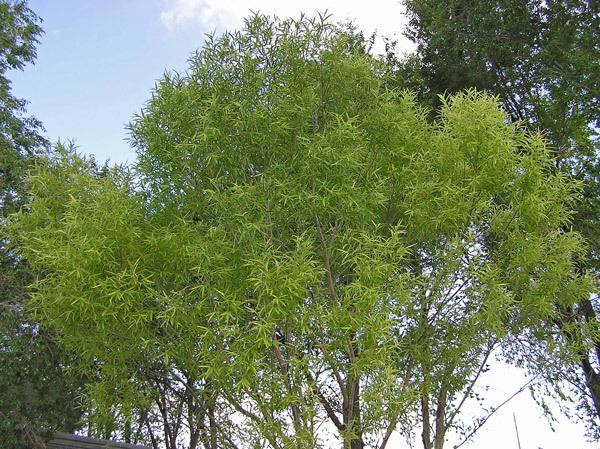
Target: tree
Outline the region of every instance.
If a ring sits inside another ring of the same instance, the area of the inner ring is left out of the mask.
[[[14,97],[11,92],[10,83],[6,75],[9,70],[24,68],[25,64],[33,62],[36,56],[35,48],[42,30],[38,24],[40,20],[27,6],[25,2],[20,1],[16,2],[3,0],[0,4],[0,18],[2,25],[0,29],[0,37],[2,44],[0,48],[0,163],[1,170],[0,185],[0,206],[3,218],[18,208],[21,200],[22,181],[28,163],[37,151],[47,143],[41,135],[43,129],[41,124],[37,119],[24,116],[26,101]]]
[[[580,236],[567,230],[575,190],[568,176],[550,169],[554,165],[542,138],[511,126],[493,98],[471,91],[444,99],[435,123],[409,93],[387,89],[385,64],[369,56],[356,35],[324,18],[280,21],[257,15],[247,20],[243,30],[210,39],[192,58],[186,75],[165,75],[131,128],[131,138],[139,156],[133,173],[117,168],[102,177],[94,176],[94,164],[66,149],[41,162],[32,178],[28,210],[14,217],[13,231],[24,257],[40,275],[34,286],[34,300],[40,315],[63,335],[65,344],[100,366],[104,388],[91,394],[95,404],[117,403],[124,412],[138,403],[136,370],[150,362],[175,379],[187,375],[195,381],[186,385],[206,413],[204,447],[239,447],[306,448],[327,445],[332,437],[348,449],[385,448],[392,432],[399,430],[409,439],[420,423],[424,448],[442,448],[448,431],[457,426],[457,416],[496,341],[555,316],[555,304],[571,305],[590,288],[586,278],[575,273],[573,259],[582,252]]]
[[[597,2],[584,0],[572,1],[529,1],[493,0],[476,2],[454,1],[407,1],[406,5],[410,20],[406,33],[418,45],[416,56],[406,62],[396,61],[401,78],[413,80],[410,86],[419,88],[420,97],[431,104],[439,103],[438,95],[475,87],[497,95],[512,120],[543,133],[555,158],[556,168],[572,175],[583,182],[583,190],[576,206],[577,213],[572,224],[589,242],[588,256],[577,261],[581,270],[591,269],[597,275],[600,261],[598,248],[600,197],[598,146],[600,77],[600,12]],[[549,324],[562,333],[563,342],[556,342],[552,333],[545,335],[550,340],[539,341],[534,352],[522,351],[519,363],[524,363],[541,372],[556,385],[568,378],[580,396],[583,414],[589,418],[592,431],[598,433],[600,413],[600,341],[597,297],[582,296],[576,306],[563,308],[562,315]],[[565,362],[560,369],[554,361],[557,357]],[[534,332],[537,336],[529,340],[530,344],[540,338],[540,332]],[[541,366],[536,366],[540,360],[546,360]]]
[[[14,252],[13,243],[6,235],[6,216],[15,212],[26,202],[24,178],[28,168],[47,143],[42,135],[43,129],[40,121],[25,114],[26,101],[13,96],[8,75],[9,70],[20,70],[36,58],[36,46],[42,30],[39,25],[40,20],[27,6],[25,2],[0,0],[0,336],[0,438],[5,448],[36,447],[44,442],[40,432],[54,429],[73,430],[80,414],[76,406],[81,380],[64,370],[71,357],[56,341],[53,330],[39,325],[26,310],[27,297],[26,286],[32,280],[26,265]]]

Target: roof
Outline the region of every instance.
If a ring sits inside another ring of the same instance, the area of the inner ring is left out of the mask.
[[[53,437],[47,444],[49,449],[151,449],[146,446],[134,445],[135,444],[122,443],[109,440],[91,438],[82,436],[63,433],[55,433]]]

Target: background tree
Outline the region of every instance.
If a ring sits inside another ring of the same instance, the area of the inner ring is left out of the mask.
[[[243,30],[212,39],[192,58],[186,75],[165,75],[130,130],[139,157],[133,174],[117,167],[98,178],[93,163],[65,149],[43,160],[31,178],[31,202],[16,218],[13,229],[24,257],[40,275],[34,287],[34,301],[43,320],[58,328],[66,345],[100,368],[101,386],[90,392],[90,401],[100,408],[115,403],[124,417],[148,398],[160,397],[162,383],[150,383],[142,396],[137,370],[177,380],[197,399],[196,408],[206,411],[200,426],[203,447],[311,448],[337,440],[347,449],[385,448],[393,431],[401,429],[408,438],[421,423],[423,447],[442,449],[448,431],[457,426],[457,415],[497,340],[555,316],[555,304],[571,305],[589,289],[588,281],[574,273],[573,258],[582,252],[579,236],[566,230],[574,191],[568,176],[550,169],[554,164],[540,136],[515,129],[493,99],[473,91],[445,99],[434,124],[411,95],[387,88],[385,64],[367,55],[356,35],[324,18],[279,21],[258,15],[247,20]]]
[[[584,235],[590,246],[587,256],[578,261],[581,270],[590,269],[597,274],[600,267],[598,239],[600,202],[598,146],[600,78],[600,11],[596,1],[529,1],[495,0],[472,2],[457,0],[449,2],[406,0],[405,4],[410,20],[406,33],[417,45],[416,55],[396,65],[400,83],[417,89],[421,98],[430,104],[439,104],[439,95],[476,87],[498,96],[512,120],[543,133],[556,159],[556,168],[572,175],[584,183],[573,226]],[[600,414],[600,363],[597,295],[582,297],[576,306],[564,308],[562,317],[554,319],[553,328],[561,329],[563,341],[555,343],[553,335],[548,335],[531,351],[520,352],[524,357],[517,363],[525,363],[543,374],[556,385],[567,378],[581,399],[581,412],[590,419],[590,426],[597,431]],[[553,361],[557,356],[566,363],[560,367]],[[538,331],[529,341],[540,340]]]
[[[5,448],[35,447],[43,442],[39,431],[55,429],[72,431],[80,414],[76,406],[81,381],[64,370],[71,358],[56,341],[53,330],[39,325],[26,311],[28,296],[25,286],[32,281],[27,266],[15,254],[13,246],[6,233],[6,216],[15,212],[26,202],[24,177],[32,162],[47,145],[41,123],[36,119],[25,114],[26,101],[13,96],[8,75],[10,70],[20,70],[35,59],[38,39],[42,32],[39,19],[27,6],[25,2],[0,0],[0,336],[0,439]]]

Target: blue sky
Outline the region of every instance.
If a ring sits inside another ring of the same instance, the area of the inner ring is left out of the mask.
[[[73,139],[82,152],[95,155],[99,160],[110,159],[115,162],[133,162],[136,156],[127,143],[124,127],[149,97],[156,80],[167,70],[185,71],[189,55],[201,46],[206,33],[239,27],[251,9],[281,16],[297,16],[301,10],[312,12],[329,9],[336,19],[354,19],[370,31],[377,29],[389,36],[402,29],[401,7],[393,0],[381,0],[382,9],[365,8],[365,3],[307,0],[300,2],[242,1],[228,0],[31,0],[27,3],[43,20],[42,26],[45,31],[38,49],[36,65],[26,67],[25,71],[10,73],[15,94],[30,101],[28,111],[43,122],[51,141]]]
[[[155,82],[167,70],[184,70],[189,54],[201,45],[204,34],[210,30],[198,24],[183,27],[175,32],[166,29],[160,17],[164,2],[153,0],[113,0],[93,1],[71,0],[49,1],[29,1],[30,8],[43,18],[44,34],[39,45],[37,62],[20,73],[11,73],[15,95],[30,100],[28,111],[42,121],[51,140],[74,139],[82,152],[95,154],[100,161],[109,158],[116,162],[133,161],[135,156],[126,141],[125,125],[149,97]]]
[[[238,27],[250,9],[286,17],[299,15],[300,9],[310,13],[327,9],[339,20],[353,19],[369,33],[376,29],[382,34],[397,37],[403,26],[402,10],[396,0],[351,1],[329,0],[279,1],[261,0],[29,0],[29,7],[45,20],[42,25],[45,31],[38,49],[38,58],[35,65],[26,67],[24,72],[10,72],[14,95],[31,101],[27,110],[43,122],[50,141],[73,139],[81,152],[94,155],[101,161],[108,159],[119,163],[134,162],[135,154],[126,141],[125,126],[150,97],[153,86],[166,70],[185,71],[190,53],[201,46],[205,33]],[[551,432],[539,409],[525,392],[496,414],[477,435],[471,447],[499,448],[516,447],[513,411],[518,415],[523,448],[592,448],[585,442],[583,426],[560,420],[555,434]],[[503,366],[490,373],[490,405],[497,405],[519,388],[527,380],[514,368]],[[402,40],[399,47],[407,51],[411,46]],[[405,447],[399,440],[396,447]]]

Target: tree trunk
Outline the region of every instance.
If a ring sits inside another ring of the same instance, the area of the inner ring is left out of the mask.
[[[209,406],[209,417],[210,439],[210,445],[211,449],[218,449],[217,430],[217,423],[215,417],[215,403],[211,398],[211,402]]]
[[[346,385],[348,401],[344,401],[343,406],[343,420],[344,422],[342,427],[346,433],[343,446],[346,449],[363,449],[364,445],[361,419],[360,404],[360,383],[359,378],[353,378],[348,375],[348,380]]]
[[[424,449],[431,449],[431,432],[430,421],[429,398],[429,394],[423,393],[422,392],[421,397],[422,428],[422,441]]]
[[[363,449],[364,445],[362,437],[362,428],[360,416],[360,389],[359,378],[352,380],[352,387],[353,391],[352,398],[353,400],[351,405],[352,411],[352,419],[350,424],[352,431],[352,437],[350,441],[350,449]]]
[[[571,344],[578,345],[581,336],[575,334],[581,327],[577,321],[583,318],[587,322],[597,322],[598,318],[594,310],[590,301],[586,298],[579,301],[576,313],[571,307],[561,309],[561,317],[556,321],[559,327],[566,340]],[[600,417],[600,375],[594,368],[592,362],[588,353],[580,349],[578,353],[579,359],[579,364],[584,374],[584,381],[587,388],[597,416]],[[594,352],[597,358],[597,362],[600,362],[600,341],[594,341]]]
[[[597,416],[600,417],[600,376],[594,369],[587,354],[582,354],[581,356],[580,365],[584,373],[585,378],[585,382],[594,406]]]
[[[438,395],[437,401],[438,401],[435,418],[436,422],[435,426],[436,428],[435,438],[434,445],[434,449],[443,449],[445,441],[445,436],[447,428],[446,419],[446,414],[447,390],[446,385],[443,380]]]

